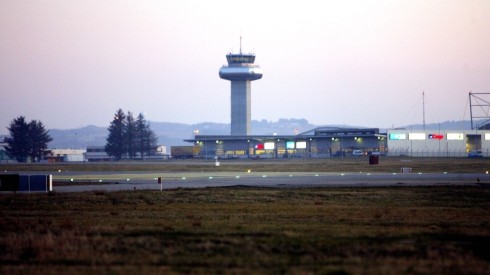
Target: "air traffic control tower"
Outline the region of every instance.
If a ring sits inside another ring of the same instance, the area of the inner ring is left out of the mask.
[[[251,132],[251,81],[261,79],[263,72],[261,68],[257,65],[254,65],[255,58],[255,54],[242,54],[240,44],[240,54],[235,54],[231,53],[226,55],[228,66],[222,66],[219,71],[220,78],[232,81],[231,82],[231,135],[235,136],[244,135],[249,135]]]

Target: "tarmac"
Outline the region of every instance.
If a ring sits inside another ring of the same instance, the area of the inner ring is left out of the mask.
[[[53,175],[53,191],[60,192],[80,192],[100,190],[109,191],[140,190],[165,190],[181,188],[200,188],[241,186],[246,187],[273,188],[298,188],[321,187],[379,187],[412,186],[490,186],[490,175],[486,173],[360,173],[351,172],[347,173],[312,173],[301,172],[289,173],[283,172],[261,173],[237,173],[229,172],[201,173],[197,172],[185,173],[122,173],[107,172],[91,173],[61,173]],[[160,177],[162,184],[157,183]]]

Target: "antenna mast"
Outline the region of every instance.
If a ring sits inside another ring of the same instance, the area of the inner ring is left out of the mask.
[[[242,36],[240,32],[240,54],[242,54]]]

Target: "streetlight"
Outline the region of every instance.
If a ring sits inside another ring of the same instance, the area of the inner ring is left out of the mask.
[[[309,144],[308,153],[308,157],[311,157],[311,150],[312,140],[314,139],[310,138],[309,141],[308,146]]]
[[[247,142],[247,152],[246,155],[247,153],[247,158],[250,158],[250,139],[248,139]]]

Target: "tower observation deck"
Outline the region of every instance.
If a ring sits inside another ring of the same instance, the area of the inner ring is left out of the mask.
[[[231,81],[231,135],[249,135],[251,131],[251,81],[257,80],[262,78],[263,71],[259,66],[254,64],[255,58],[255,54],[242,54],[241,49],[240,50],[240,54],[235,54],[231,53],[225,56],[229,66],[222,66],[219,71],[220,78]]]

